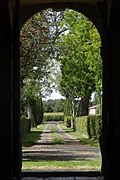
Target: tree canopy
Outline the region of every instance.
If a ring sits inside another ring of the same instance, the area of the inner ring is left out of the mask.
[[[83,15],[75,11],[71,10],[66,10],[64,13],[64,17],[62,21],[61,22],[61,26],[65,26],[67,27],[67,31],[61,35],[57,41],[57,42],[59,49],[59,55],[58,60],[60,61],[61,65],[61,76],[60,89],[64,96],[68,91],[71,95],[71,90],[74,91],[74,96],[77,97],[84,97],[89,98],[92,92],[95,91],[101,91],[102,83],[102,61],[100,55],[100,47],[101,43],[100,40],[100,36],[96,28],[95,27],[92,22]]]
[[[25,100],[36,99],[44,97],[52,92],[52,88],[56,86],[59,90],[63,96],[70,99],[72,108],[73,116],[75,115],[74,110],[75,99],[83,99],[87,101],[87,107],[92,93],[96,92],[101,95],[102,89],[102,60],[100,54],[100,47],[101,45],[100,36],[97,30],[91,21],[86,17],[82,14],[70,9],[66,9],[63,11],[56,11],[52,9],[48,9],[39,12],[29,19],[24,25],[21,30],[21,34],[20,38],[21,42],[21,47],[20,51],[21,55],[20,61],[21,73],[21,97]]]

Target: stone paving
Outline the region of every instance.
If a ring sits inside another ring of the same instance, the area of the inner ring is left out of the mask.
[[[49,177],[45,178],[35,177],[25,177],[21,179],[24,180],[103,180],[103,178],[101,177]]]
[[[67,160],[76,160],[74,161],[83,160],[91,160],[97,158],[101,158],[100,149],[95,147],[85,145],[81,145],[78,141],[78,140],[72,137],[66,133],[60,128],[58,123],[54,123],[55,129],[56,129],[59,136],[60,137],[66,142],[66,144],[62,144],[56,145],[58,144],[53,144],[53,139],[51,131],[51,123],[48,123],[44,131],[41,135],[39,140],[38,140],[36,144],[30,147],[23,147],[22,150],[22,156],[23,160],[27,160],[27,161],[31,160],[35,161],[36,159],[37,161],[44,160],[60,160],[58,161]],[[103,180],[102,177],[75,177],[72,176],[68,177],[23,177],[22,180]]]
[[[30,147],[23,147],[22,150],[22,159],[27,161],[32,160],[38,160],[36,161],[45,160],[60,160],[58,161],[67,160],[91,160],[97,158],[97,159],[102,157],[101,156],[100,150],[99,148],[86,145],[81,145],[78,140],[72,137],[63,131],[59,126],[60,125],[56,123],[54,124],[57,131],[58,136],[63,139],[66,143],[64,144],[53,144],[53,139],[51,131],[51,123],[48,123],[44,131],[41,135],[40,139],[38,140],[36,144]]]

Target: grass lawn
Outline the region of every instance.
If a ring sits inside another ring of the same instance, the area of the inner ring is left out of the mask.
[[[85,161],[28,161],[30,162],[26,161],[23,161],[22,164],[22,169],[25,170],[94,170],[92,169],[96,170],[100,170],[101,162],[98,158],[97,160]]]

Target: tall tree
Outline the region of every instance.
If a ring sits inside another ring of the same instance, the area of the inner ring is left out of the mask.
[[[68,94],[71,99],[72,104],[74,104],[74,100],[75,98],[79,98],[84,99],[84,110],[86,115],[88,112],[89,99],[93,91],[95,91],[99,89],[101,90],[101,86],[102,62],[100,56],[100,36],[92,22],[83,15],[75,11],[71,10],[66,10],[64,13],[64,18],[62,22],[61,21],[61,26],[65,26],[68,30],[60,36],[57,42],[59,49],[59,58],[58,58],[61,63],[61,76],[60,89],[63,94],[63,95]],[[99,85],[98,83],[99,80]]]

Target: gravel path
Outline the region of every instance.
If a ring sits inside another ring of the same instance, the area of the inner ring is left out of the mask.
[[[100,150],[99,148],[93,147],[86,145],[81,145],[78,141],[78,140],[72,137],[63,131],[59,126],[59,124],[54,122],[55,123],[50,122],[50,123],[48,122],[44,130],[36,144],[30,147],[23,147],[22,152],[22,156],[23,160],[32,160],[36,161],[45,160],[60,160],[58,161],[67,160],[76,160],[74,161],[83,160],[91,160],[97,158],[97,159],[101,157]],[[57,136],[58,136],[63,139],[66,143],[64,144],[54,144],[53,142],[53,138],[51,130],[53,127],[57,130]]]

